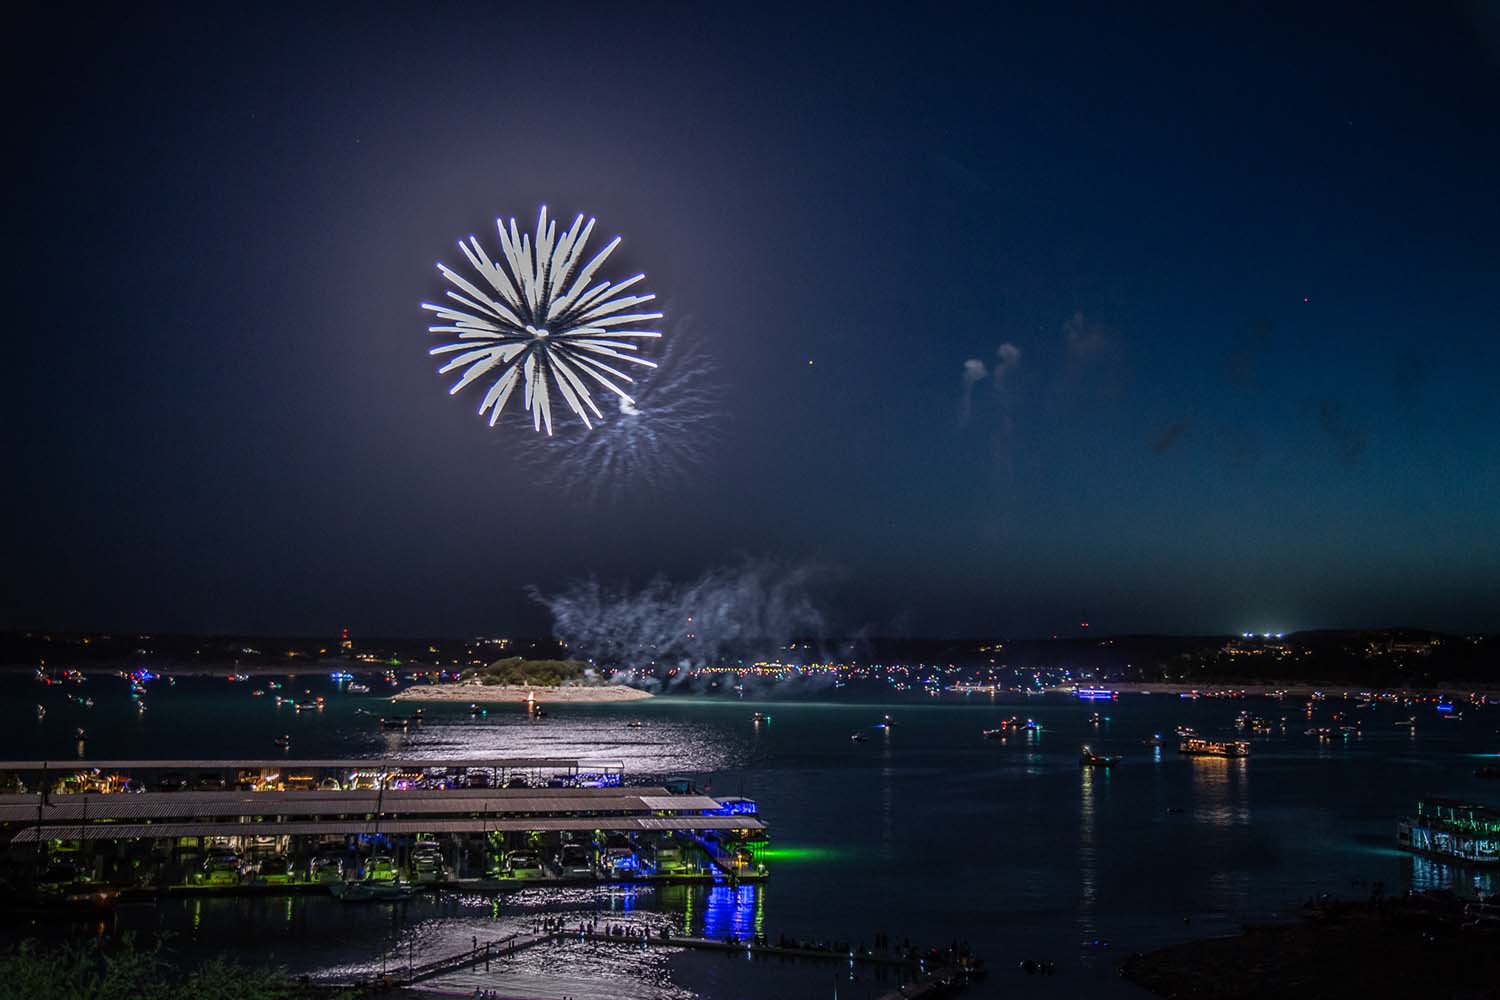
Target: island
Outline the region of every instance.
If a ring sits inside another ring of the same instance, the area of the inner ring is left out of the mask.
[[[558,703],[596,703],[633,701],[652,698],[651,692],[603,680],[589,664],[574,660],[529,660],[518,657],[509,657],[464,673],[458,681],[445,683],[417,684],[394,695],[391,700],[404,701],[486,703],[545,702]]]

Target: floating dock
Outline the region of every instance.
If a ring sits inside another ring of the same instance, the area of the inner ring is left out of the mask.
[[[324,891],[333,883],[375,878],[423,887],[528,885],[586,881],[757,880],[767,874],[758,857],[767,829],[748,800],[719,800],[682,786],[625,786],[620,764],[561,759],[478,758],[461,760],[83,761],[56,765],[46,762],[0,762],[0,771],[38,790],[0,795],[0,839],[11,874],[54,896],[83,892],[248,893]]]

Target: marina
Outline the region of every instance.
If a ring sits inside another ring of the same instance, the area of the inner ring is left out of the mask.
[[[813,703],[663,698],[623,705],[563,706],[540,722],[516,704],[475,715],[467,703],[428,705],[421,725],[393,733],[373,724],[389,703],[319,676],[264,687],[325,708],[303,713],[219,676],[149,681],[152,713],[138,717],[123,681],[91,677],[95,707],[65,697],[74,690],[15,676],[9,686],[46,697],[47,719],[27,721],[17,760],[0,764],[11,901],[21,915],[63,911],[141,934],[169,933],[194,957],[253,947],[316,981],[375,983],[383,973],[440,962],[552,918],[570,928],[496,961],[440,971],[418,985],[455,996],[497,987],[510,996],[553,996],[538,985],[576,971],[568,995],[650,997],[660,975],[702,996],[732,996],[746,943],[791,930],[860,950],[860,914],[902,913],[901,930],[927,942],[968,941],[991,962],[989,978],[968,988],[971,995],[996,995],[1021,982],[1037,996],[1124,995],[1114,971],[1117,952],[1221,932],[1363,879],[1492,894],[1494,865],[1465,868],[1435,855],[1398,850],[1394,823],[1429,793],[1480,803],[1492,783],[1474,775],[1495,747],[1485,707],[1454,723],[1395,726],[1419,707],[1373,704],[1361,733],[1333,743],[1302,735],[1302,725],[1337,725],[1353,699],[1321,699],[1308,723],[1267,734],[1243,731],[1238,716],[1279,717],[1275,701],[1159,698],[1126,693],[1106,706],[1060,695],[983,697]],[[1308,837],[1303,802],[1336,800],[1376,766],[1385,777],[1368,820]],[[756,982],[800,1000],[817,996],[815,966],[843,964],[753,951]],[[1019,925],[1004,909],[953,916],[934,888],[949,877],[1047,918]],[[978,866],[934,850],[933,825],[969,832],[1014,861]],[[1254,756],[1231,761],[1171,752],[1180,739],[1233,740],[1253,741]],[[1110,863],[1106,842],[1182,877],[1144,897],[1134,867]],[[892,967],[856,962],[863,985],[839,995],[876,1000],[892,989],[873,970]],[[1003,800],[1019,814],[1003,831],[974,820]],[[634,936],[577,936],[578,923],[626,926]],[[76,729],[87,727],[89,754],[71,757]],[[648,828],[668,820],[685,822],[693,833]],[[1080,747],[1117,763],[1084,765]],[[267,751],[285,733],[296,752]],[[659,946],[660,936],[710,943]],[[630,988],[605,986],[629,968]],[[1039,877],[1031,858],[1064,875]],[[1024,961],[1057,974],[1025,976]]]
[[[41,899],[99,901],[117,895],[327,892],[347,901],[398,901],[408,895],[385,886],[425,889],[614,881],[755,881],[766,877],[767,829],[753,801],[738,797],[721,801],[695,792],[690,784],[625,786],[619,762],[525,758],[469,758],[437,764],[420,760],[89,761],[70,763],[62,776],[47,762],[0,762],[0,771],[36,782],[36,791],[0,795],[0,832],[11,882]]]

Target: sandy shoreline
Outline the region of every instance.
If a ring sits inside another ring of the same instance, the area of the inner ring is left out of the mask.
[[[544,704],[571,703],[606,703],[644,700],[654,697],[648,692],[618,684],[610,685],[544,688],[513,685],[485,685],[465,682],[442,684],[419,684],[408,688],[391,697],[392,701],[484,703],[518,703],[526,701],[528,694],[534,694],[535,700]]]

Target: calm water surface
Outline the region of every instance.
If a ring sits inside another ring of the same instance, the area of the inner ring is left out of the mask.
[[[772,830],[772,879],[762,887],[534,889],[488,896],[453,893],[422,897],[400,907],[351,907],[320,898],[176,901],[125,916],[126,923],[176,930],[175,946],[189,954],[267,955],[296,972],[323,973],[438,957],[523,928],[545,914],[723,936],[734,931],[869,941],[877,930],[925,944],[966,941],[991,964],[992,976],[969,995],[991,997],[1019,987],[1037,996],[1137,996],[1114,971],[1121,955],[1288,912],[1312,895],[1365,896],[1375,880],[1397,893],[1412,885],[1495,892],[1494,880],[1402,855],[1393,849],[1394,820],[1425,794],[1498,802],[1497,786],[1471,773],[1500,752],[1500,709],[1468,709],[1461,721],[1444,721],[1430,708],[1370,707],[1330,699],[1314,713],[1317,726],[1342,710],[1362,719],[1362,735],[1329,743],[1303,734],[1309,723],[1301,700],[1197,700],[1137,695],[1099,706],[1059,696],[993,699],[987,696],[808,703],[666,698],[615,706],[559,706],[538,722],[504,706],[474,720],[463,705],[429,705],[427,724],[408,734],[381,732],[361,709],[390,712],[380,694],[351,695],[321,676],[287,680],[285,694],[324,694],[326,711],[300,714],[249,692],[264,683],[195,678],[151,684],[145,713],[135,712],[122,679],[95,675],[83,687],[43,687],[27,677],[3,677],[4,753],[10,759],[76,759],[75,727],[90,730],[89,757],[239,758],[279,756],[273,737],[291,735],[291,757],[480,755],[576,757],[624,762],[628,781],[690,773],[714,792],[755,798]],[[552,946],[432,984],[437,989],[469,994],[476,985],[512,996],[602,998],[875,997],[895,984],[835,965],[769,962],[576,943]],[[1257,738],[1249,761],[1190,759],[1142,745],[1142,739],[1184,724],[1227,739],[1240,709],[1287,724],[1285,734]],[[1003,742],[981,740],[980,731],[1013,714],[1038,720],[1040,733]],[[1111,771],[1080,769],[1076,757],[1083,742],[1126,759]],[[1059,966],[1055,978],[1025,977],[1016,966],[1024,958],[1049,959]],[[92,710],[67,700],[81,693],[95,698]],[[1416,731],[1393,725],[1416,712]],[[1108,718],[1100,728],[1088,723],[1095,709]],[[889,712],[895,727],[872,728]]]

